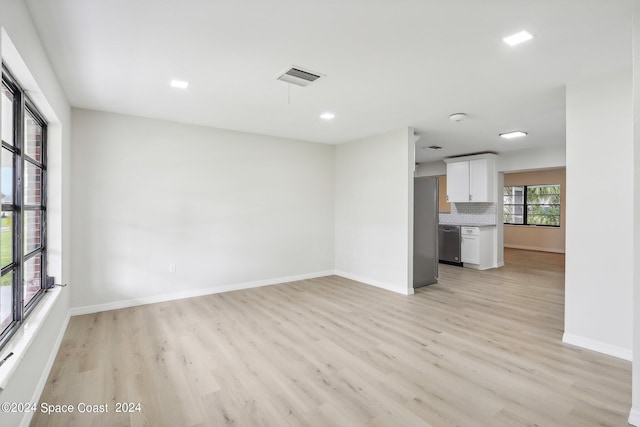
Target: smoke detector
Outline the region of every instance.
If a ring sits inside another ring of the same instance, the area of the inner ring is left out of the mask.
[[[464,113],[454,113],[449,116],[449,119],[454,122],[459,122],[465,119],[466,118],[466,114]]]
[[[277,79],[288,83],[293,84],[300,86],[305,87],[319,79],[325,75],[298,67],[291,67],[281,74]]]

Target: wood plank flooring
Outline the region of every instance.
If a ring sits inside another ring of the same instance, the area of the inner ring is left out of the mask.
[[[631,396],[631,363],[563,344],[564,255],[506,250],[506,268],[481,272],[441,264],[439,284],[420,289],[410,298],[335,276],[81,316],[72,318],[40,401],[50,404],[109,404],[109,414],[35,414],[31,426],[541,426],[626,426]],[[114,413],[116,402],[140,402],[140,412]]]

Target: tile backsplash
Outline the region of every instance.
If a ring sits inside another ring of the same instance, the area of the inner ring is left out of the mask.
[[[495,225],[497,222],[497,203],[451,203],[451,213],[439,213],[439,220],[441,224],[464,225],[469,225],[473,224],[482,225]]]

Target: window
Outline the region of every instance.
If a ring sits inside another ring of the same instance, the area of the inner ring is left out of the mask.
[[[0,216],[0,346],[4,345],[33,309],[44,294],[46,270],[46,124],[41,115],[7,69],[2,67],[2,113],[1,132],[2,136],[0,180],[1,211]]]
[[[522,225],[560,226],[561,189],[560,185],[526,185],[524,186],[505,186],[503,193],[503,220],[505,224]]]

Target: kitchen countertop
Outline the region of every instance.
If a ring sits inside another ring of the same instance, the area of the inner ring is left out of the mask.
[[[497,225],[495,224],[478,224],[468,223],[454,224],[444,223],[439,225],[452,225],[464,227],[494,227]]]

